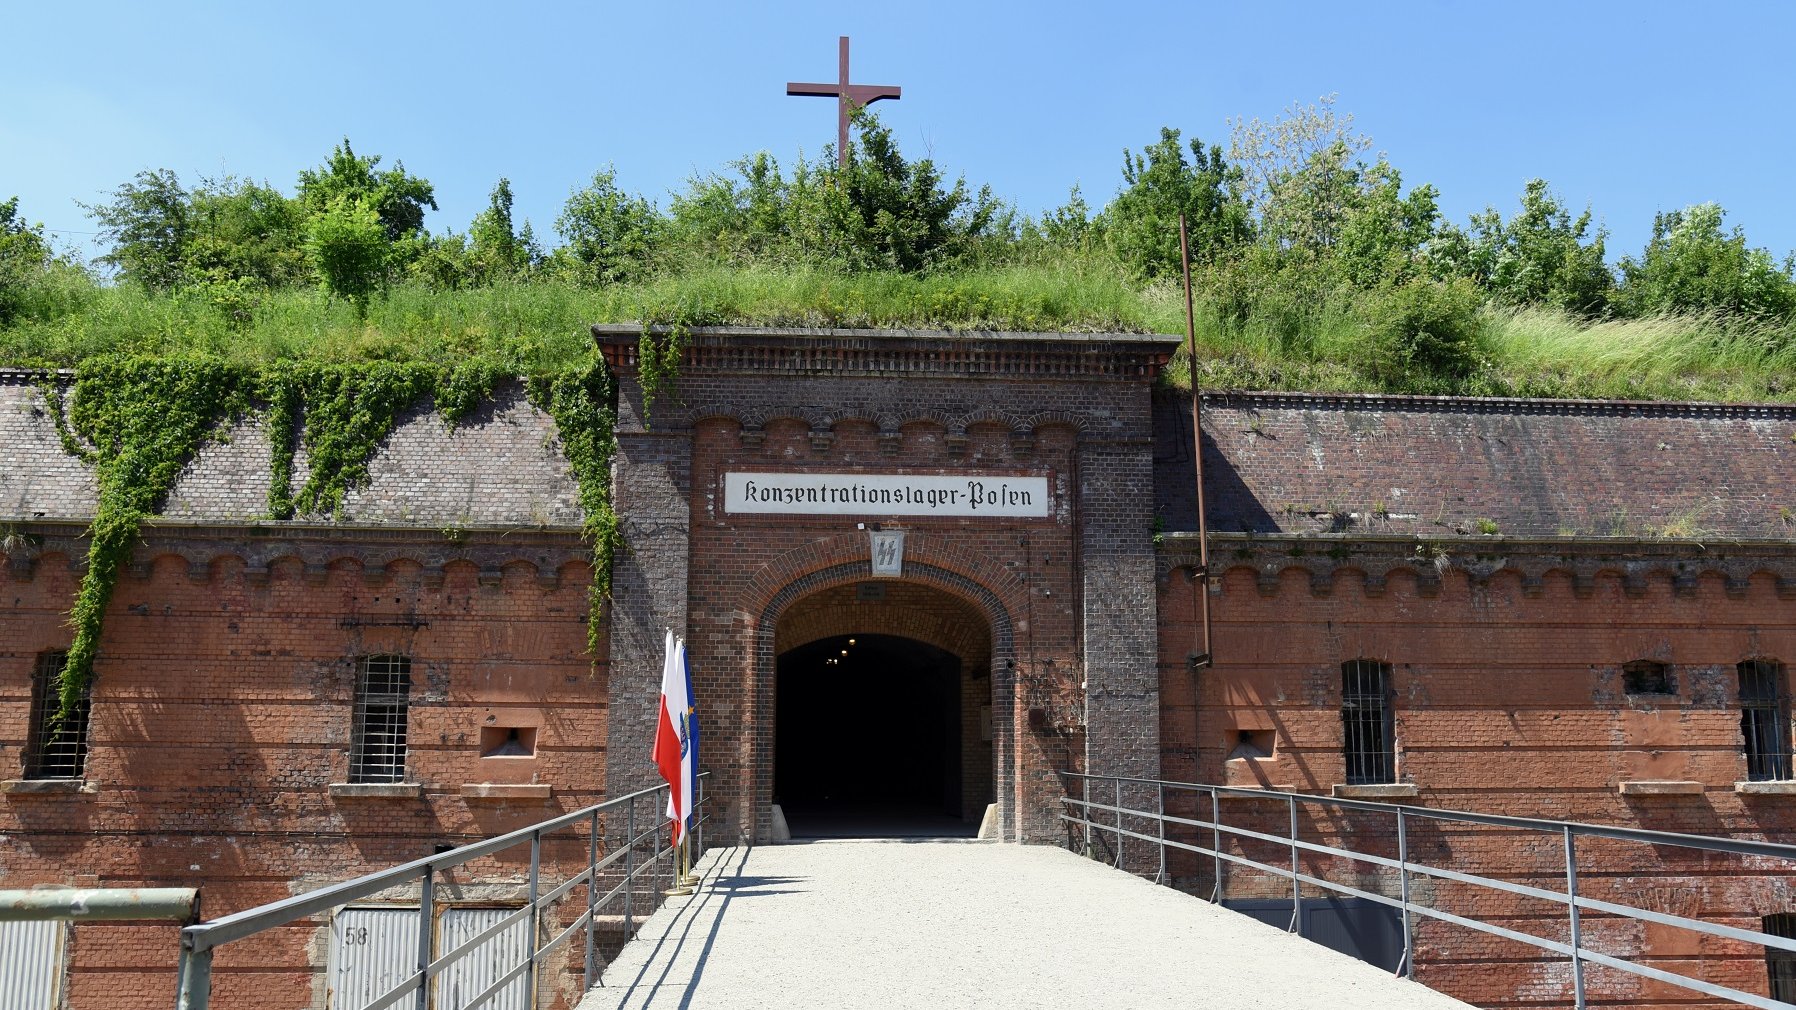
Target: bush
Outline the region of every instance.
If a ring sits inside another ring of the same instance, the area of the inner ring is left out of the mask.
[[[1462,279],[1446,282],[1418,279],[1379,290],[1365,302],[1364,362],[1362,367],[1389,389],[1419,392],[1445,392],[1455,389],[1480,366],[1480,297],[1472,282]]]

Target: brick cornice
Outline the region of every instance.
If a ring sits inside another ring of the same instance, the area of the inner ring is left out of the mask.
[[[680,374],[880,376],[950,378],[1015,378],[1039,381],[1153,381],[1181,339],[1175,335],[1115,333],[1051,333],[766,327],[693,327],[687,330]],[[590,329],[613,372],[632,378],[638,374],[638,355],[642,326],[630,324],[598,324]],[[666,327],[650,327],[651,333],[666,334]]]
[[[1209,551],[1213,585],[1237,569],[1254,572],[1261,594],[1278,594],[1286,571],[1305,572],[1312,596],[1330,596],[1344,573],[1360,577],[1366,596],[1381,596],[1391,573],[1401,572],[1413,577],[1418,596],[1435,596],[1447,575],[1462,576],[1476,587],[1499,577],[1517,577],[1524,595],[1540,595],[1549,577],[1567,579],[1579,597],[1592,593],[1599,577],[1617,578],[1628,597],[1644,597],[1655,583],[1668,583],[1676,596],[1695,596],[1704,577],[1719,577],[1727,597],[1744,598],[1756,576],[1768,576],[1779,598],[1796,600],[1796,543],[1787,540],[1726,542],[1652,541],[1612,538],[1413,537],[1211,534]],[[1156,575],[1163,586],[1178,572],[1196,569],[1199,557],[1196,534],[1166,534],[1158,551]]]
[[[1204,406],[1241,408],[1314,409],[1411,412],[1433,414],[1490,414],[1535,416],[1688,417],[1796,420],[1796,403],[1730,403],[1707,401],[1668,401],[1478,397],[1369,393],[1219,390],[1202,392]]]

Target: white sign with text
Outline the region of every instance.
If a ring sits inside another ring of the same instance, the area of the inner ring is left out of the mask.
[[[1044,518],[1052,515],[1048,479],[1042,476],[979,475],[950,476],[805,472],[793,473],[726,472],[724,512],[735,514],[867,515],[914,516]]]

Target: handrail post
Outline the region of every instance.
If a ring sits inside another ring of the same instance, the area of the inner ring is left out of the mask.
[[[702,825],[705,818],[705,778],[701,775],[696,778],[696,791],[694,807],[695,812],[693,830],[695,844],[690,859],[695,860],[703,856],[704,850]]]
[[[589,836],[589,854],[587,898],[587,927],[585,931],[584,970],[584,989],[592,989],[596,973],[596,962],[595,939],[596,919],[598,840],[600,827],[599,816],[595,808],[592,815]]]
[[[1403,938],[1403,954],[1398,973],[1413,980],[1415,971],[1412,920],[1410,909],[1410,879],[1407,863],[1407,844],[1406,821],[1403,810],[1400,805],[1396,810],[1396,826]]]
[[[1212,849],[1213,863],[1213,889],[1212,902],[1218,904],[1222,901],[1223,893],[1222,860],[1220,851],[1221,843],[1220,804],[1220,793],[1213,787],[1209,792],[1211,797],[1213,845]]]
[[[184,935],[180,954],[178,971],[177,1010],[208,1010],[210,997],[213,948],[209,947],[202,950],[193,949]]]
[[[1167,872],[1165,821],[1166,812],[1165,787],[1163,782],[1157,785],[1158,802],[1157,807],[1158,866],[1155,883],[1160,884],[1169,883]]]
[[[633,884],[634,880],[636,847],[635,814],[636,801],[632,796],[627,809],[625,870],[623,898],[624,902],[624,936],[626,940],[633,935]]]
[[[1094,854],[1092,842],[1092,813],[1090,807],[1090,785],[1091,781],[1088,777],[1082,779],[1081,819],[1083,823],[1085,837],[1084,854],[1086,858],[1092,858]]]
[[[541,910],[539,906],[541,849],[541,831],[532,832],[528,886],[530,935],[527,944],[527,990],[533,1003],[536,992],[538,977],[538,945],[541,935]]]
[[[1297,845],[1298,827],[1297,808],[1295,796],[1290,794],[1287,799],[1289,809],[1290,843],[1290,862],[1291,866],[1293,913],[1291,923],[1288,931],[1301,934],[1301,883],[1298,876],[1300,869],[1300,857]]]
[[[1578,887],[1574,836],[1571,828],[1568,824],[1562,828],[1565,855],[1572,969],[1576,1010],[1584,1010],[1586,1003],[1581,951],[1581,925],[1579,908],[1577,903]]]
[[[652,915],[661,902],[661,831],[663,818],[654,812],[663,805],[657,802],[651,810],[651,815],[655,817],[652,836],[651,863],[653,889],[650,896],[650,914]],[[659,794],[654,798],[659,799]]]
[[[1123,868],[1123,857],[1124,841],[1122,817],[1123,802],[1122,789],[1122,779],[1116,778],[1114,792],[1116,844],[1113,865],[1118,868]]]
[[[417,971],[423,975],[415,997],[415,1010],[429,1010],[431,983],[429,967],[433,958],[433,936],[432,922],[434,899],[435,866],[427,866],[421,879]]]

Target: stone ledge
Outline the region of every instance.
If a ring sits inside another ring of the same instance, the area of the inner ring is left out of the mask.
[[[1620,782],[1618,787],[1620,795],[1631,796],[1683,795],[1700,795],[1704,790],[1703,783],[1698,781],[1678,780],[1635,780]]]
[[[1419,796],[1419,786],[1413,783],[1379,783],[1377,784],[1333,784],[1331,795],[1336,798],[1371,800],[1415,798]]]
[[[335,799],[419,798],[422,794],[422,784],[414,782],[402,783],[330,783],[328,787],[329,795]]]
[[[529,800],[546,801],[552,797],[552,786],[548,784],[508,784],[486,783],[463,783],[460,788],[461,795],[467,800],[476,801]]]
[[[94,794],[99,791],[98,784],[80,779],[14,779],[0,781],[0,793],[11,795],[45,795]]]
[[[1747,795],[1796,795],[1796,781],[1788,780],[1776,780],[1774,781],[1743,781],[1735,783],[1733,790],[1737,793]]]

